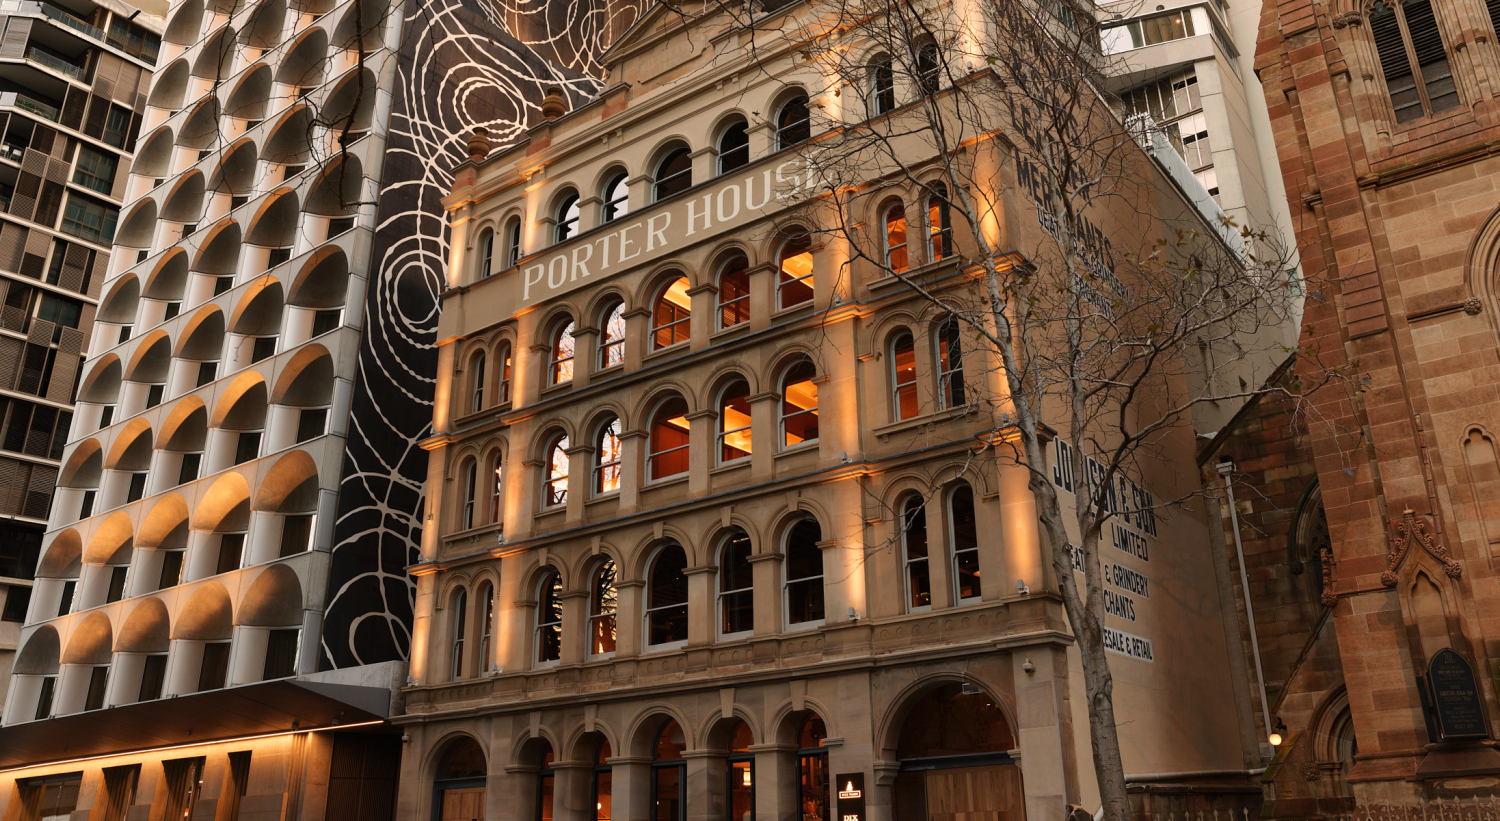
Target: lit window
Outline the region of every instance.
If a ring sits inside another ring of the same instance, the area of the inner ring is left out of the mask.
[[[929,241],[930,261],[936,262],[953,255],[952,231],[946,187],[940,183],[931,186],[932,192],[928,197],[927,222]]]
[[[490,485],[490,523],[501,523],[503,515],[503,454],[497,450],[492,456],[490,462],[491,467],[488,477]]]
[[[464,462],[462,478],[463,485],[462,520],[462,529],[466,530],[475,526],[475,495],[477,491],[477,465],[474,460],[470,459]]]
[[[479,264],[476,279],[483,279],[491,275],[493,266],[494,236],[493,231],[487,229],[481,234],[478,246],[479,252]]]
[[[718,418],[719,462],[726,463],[749,457],[752,451],[751,411],[748,400],[749,388],[747,381],[737,379],[725,388],[720,398]]]
[[[973,492],[968,484],[960,482],[949,496],[949,526],[956,596],[959,601],[981,598],[978,544]]]
[[[905,575],[909,606],[912,611],[929,608],[932,603],[931,598],[929,556],[926,521],[925,506],[920,496],[910,495],[902,502],[900,519],[902,530],[901,536],[905,563]]]
[[[890,359],[892,372],[893,398],[895,418],[899,421],[916,417],[919,411],[915,362],[916,358],[913,335],[903,332],[892,342]]]
[[[569,457],[566,450],[570,447],[568,437],[564,434],[557,434],[548,448],[543,490],[543,507],[557,507],[566,504],[568,489]]]
[[[818,440],[818,389],[815,382],[816,370],[812,362],[803,358],[789,369],[783,379],[781,420],[780,424],[783,437],[783,447],[790,448]]]
[[[594,491],[596,495],[620,491],[621,480],[622,426],[619,418],[613,418],[600,427],[595,444],[595,468]]]
[[[727,126],[720,137],[718,145],[718,165],[720,175],[748,164],[749,160],[749,140],[747,123],[742,118]]]
[[[674,396],[661,403],[653,417],[649,437],[648,476],[651,481],[684,474],[688,471],[690,447],[689,423],[686,417],[688,410],[686,402],[680,397]]]
[[[688,294],[689,282],[687,278],[679,276],[667,284],[662,290],[655,303],[652,320],[653,336],[653,347],[658,350],[689,341],[690,335],[691,298]]]
[[[811,248],[811,237],[805,233],[799,233],[786,241],[782,247],[779,258],[778,298],[780,308],[788,308],[811,301],[814,295],[813,282],[813,258]]]
[[[481,353],[474,357],[470,370],[471,405],[470,412],[477,412],[483,409],[483,385],[485,374],[485,355]]]
[[[965,404],[965,388],[963,371],[962,352],[960,341],[960,326],[957,319],[951,318],[940,327],[937,335],[939,386],[939,402],[944,409],[959,407]]]
[[[503,342],[497,350],[497,359],[500,364],[500,376],[498,388],[498,398],[500,403],[504,404],[510,402],[511,380],[511,345],[507,342]]]
[[[488,671],[492,663],[492,633],[494,621],[494,610],[495,596],[493,587],[486,583],[481,589],[479,600],[481,604],[480,614],[482,618],[480,629],[481,633],[477,668],[477,672],[483,673]]]
[[[553,335],[551,349],[550,378],[551,384],[561,384],[572,380],[574,373],[575,340],[574,333],[575,325],[571,320],[559,325]]]
[[[623,302],[616,302],[604,310],[601,319],[598,368],[601,370],[624,363],[624,343],[626,328]]]
[[[905,273],[908,269],[907,234],[904,206],[899,200],[886,208],[884,220],[885,226],[886,248],[885,254],[887,267],[894,273]]]
[[[606,560],[594,572],[590,588],[589,615],[589,656],[600,656],[613,654],[616,648],[618,595],[614,562]]]

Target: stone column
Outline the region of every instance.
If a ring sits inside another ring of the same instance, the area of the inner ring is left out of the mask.
[[[591,493],[593,481],[593,459],[594,449],[592,445],[575,442],[573,447],[565,451],[569,457],[568,478],[568,488],[565,520],[568,527],[579,526],[584,520],[585,504]]]
[[[581,388],[589,384],[598,363],[597,356],[599,329],[591,325],[587,325],[581,320],[575,325],[574,388]]]
[[[646,444],[646,434],[643,429],[624,431],[621,436],[621,484],[618,513],[623,516],[634,512],[639,502],[639,491],[644,473],[644,459]]]
[[[756,818],[774,821],[801,821],[801,811],[796,805],[798,776],[796,750],[795,744],[772,744],[751,745],[748,750],[755,755],[755,794]]]
[[[782,627],[781,598],[781,570],[783,555],[779,552],[773,552],[774,545],[761,545],[762,552],[751,555],[749,559],[752,565],[754,610],[753,618],[754,635],[758,637],[779,635]],[[768,538],[770,534],[763,534],[763,538]]]
[[[592,763],[587,761],[554,762],[554,821],[590,821],[593,817],[590,804],[592,793]]]
[[[638,656],[641,651],[642,635],[641,620],[644,607],[642,599],[646,583],[644,579],[627,579],[617,582],[618,595],[616,627],[617,639],[616,658]],[[624,573],[629,571],[622,567],[619,572]]]
[[[687,577],[688,591],[689,623],[688,646],[701,646],[711,644],[716,638],[714,606],[715,597],[714,584],[716,567],[708,563],[686,568],[684,572]]]
[[[585,579],[585,589],[569,590],[561,595],[563,611],[562,618],[562,639],[560,657],[562,665],[580,663],[586,659],[588,632],[586,628],[588,615],[587,610],[588,596]]]
[[[606,760],[612,767],[612,779],[613,819],[651,819],[650,795],[651,758],[647,756],[617,756]]]
[[[1072,716],[1063,712],[1068,696],[1067,663],[1066,650],[1056,647],[1037,646],[1029,649],[1018,648],[1012,655],[1017,717],[1016,740],[1023,761],[1022,774],[1027,817],[1038,819],[1062,817],[1066,804],[1078,800],[1079,790],[1075,762],[1071,760],[1075,742]],[[1036,667],[1032,673],[1024,672],[1023,665],[1028,657]]]
[[[722,821],[725,817],[725,752],[712,750],[689,750],[683,754],[686,764],[683,790],[686,807],[685,817],[689,821]]]
[[[689,435],[689,496],[695,498],[705,496],[709,491],[709,474],[714,462],[715,431],[716,413],[713,409],[702,409],[686,414],[690,424]]]
[[[763,264],[750,267],[747,272],[749,283],[749,297],[750,313],[749,324],[752,331],[763,330],[771,325],[771,316],[775,309],[775,295],[777,267],[774,261],[768,261]]]
[[[705,348],[709,345],[709,338],[718,328],[716,317],[718,287],[713,278],[715,271],[707,269],[703,274],[705,281],[688,291],[691,301],[690,336],[690,348],[695,351]]]
[[[751,407],[752,454],[751,459],[752,482],[768,481],[774,474],[774,457],[778,449],[778,416],[780,395],[772,390],[747,397]]]

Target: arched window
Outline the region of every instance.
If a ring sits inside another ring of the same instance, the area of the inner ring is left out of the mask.
[[[718,172],[722,174],[749,164],[749,146],[748,127],[745,120],[737,118],[735,121],[726,126],[720,136],[717,148]]]
[[[777,114],[776,125],[777,149],[784,149],[810,138],[810,114],[808,106],[808,97],[804,94],[799,94],[786,102]]]
[[[487,764],[482,748],[472,738],[462,737],[451,742],[440,759],[433,785],[437,794],[438,812],[441,818],[476,818],[480,816],[485,805],[485,795]]]
[[[826,724],[816,713],[811,713],[804,720],[798,732],[798,805],[801,809],[800,818],[804,821],[830,821],[830,782],[827,750],[823,745],[827,735]]]
[[[681,397],[673,396],[660,404],[652,418],[649,440],[648,476],[652,481],[687,473],[689,467],[690,440],[687,403]]]
[[[953,255],[952,232],[946,186],[940,183],[936,183],[931,186],[931,192],[928,198],[927,223],[929,242],[930,261],[936,262]]]
[[[819,523],[811,518],[803,518],[789,528],[786,536],[784,570],[785,574],[783,597],[786,609],[787,625],[815,625],[824,622],[823,556],[819,542],[823,539]]]
[[[537,749],[532,754],[532,759],[538,766],[533,821],[552,821],[554,817],[555,799],[555,771],[552,766],[555,760],[554,752],[546,741],[541,741]]]
[[[802,358],[788,369],[783,377],[781,395],[782,402],[780,423],[783,448],[790,448],[818,440],[819,435],[818,418],[818,388],[815,382],[816,368],[810,360]]]
[[[751,456],[752,450],[751,410],[748,402],[749,386],[745,380],[737,379],[723,389],[718,406],[718,456],[720,464],[731,462]]]
[[[575,323],[570,320],[558,325],[551,338],[550,384],[561,384],[572,380],[574,373],[574,361],[576,341],[574,335]]]
[[[570,446],[568,436],[563,433],[557,433],[547,448],[547,461],[544,467],[543,507],[555,507],[565,505],[568,491],[569,458],[567,451]]]
[[[954,766],[955,760],[964,762],[967,767],[984,767],[994,774],[996,784],[1016,784],[1015,788],[975,791],[969,804],[976,817],[993,818],[1019,817],[1024,811],[1019,783],[1019,765],[1006,753],[1018,743],[1009,723],[995,704],[993,697],[980,687],[966,682],[947,682],[913,696],[906,716],[901,725],[896,746],[896,757],[902,763],[894,784],[895,806],[927,807],[929,786],[941,790],[941,783],[927,780],[932,770]]]
[[[1430,0],[1410,0],[1391,4],[1378,0],[1372,7],[1368,19],[1397,123],[1406,123],[1456,106],[1460,102],[1441,32],[1437,24]]]
[[[647,646],[656,647],[686,642],[688,635],[688,592],[685,571],[687,565],[684,550],[675,543],[667,543],[653,560],[648,575],[646,622]]]
[[[960,407],[966,403],[965,381],[963,371],[963,357],[960,339],[960,324],[956,318],[949,318],[937,331],[937,351],[939,382],[939,404],[945,409]]]
[[[885,257],[886,266],[894,273],[905,273],[909,267],[907,244],[906,216],[903,203],[896,201],[888,206],[884,213],[884,221],[886,242]]]
[[[478,244],[479,254],[479,264],[476,273],[476,279],[484,279],[491,275],[493,271],[494,239],[494,231],[487,229],[481,233]]]
[[[476,460],[470,458],[463,463],[462,476],[463,489],[461,523],[462,529],[466,530],[475,526],[475,508],[478,485],[477,473],[478,469]]]
[[[975,600],[981,598],[979,555],[973,491],[967,483],[959,482],[949,494],[949,528],[951,543],[950,548],[953,564],[953,575],[956,591],[956,601]]]
[[[518,264],[521,258],[525,255],[522,248],[521,233],[521,221],[519,217],[513,217],[507,223],[505,228],[506,254],[507,267],[512,267]]]
[[[481,633],[479,651],[477,658],[477,673],[482,674],[488,672],[494,663],[492,649],[492,633],[494,621],[494,590],[491,585],[486,584],[481,588],[479,597],[481,622],[480,629]]]
[[[686,277],[679,276],[662,287],[654,304],[652,321],[653,337],[653,348],[658,350],[689,341],[690,334],[691,299],[688,294],[689,282]]]
[[[610,178],[604,187],[601,210],[601,223],[606,223],[614,220],[628,212],[628,175],[622,171]]]
[[[622,424],[618,417],[613,417],[600,426],[594,443],[595,449],[594,481],[593,488],[595,496],[619,491],[621,483]]]
[[[914,611],[930,608],[932,603],[931,594],[928,538],[924,502],[919,495],[909,495],[902,501],[900,520],[902,529],[901,538],[903,549],[907,597],[910,609]]]
[[[503,515],[503,453],[497,450],[492,455],[489,463],[490,469],[487,478],[489,483],[490,501],[489,522],[494,523],[501,523]]]
[[[678,145],[667,152],[657,166],[654,181],[654,200],[659,201],[686,190],[692,186],[692,174],[690,150],[686,145]]]
[[[538,664],[544,664],[558,661],[561,655],[562,587],[560,574],[554,571],[546,575],[541,581],[538,588],[535,635],[536,657]]]
[[[466,625],[467,596],[464,589],[460,588],[453,594],[450,606],[451,616],[452,639],[450,663],[450,676],[452,680],[461,680],[464,676],[464,666],[463,662]]]
[[[753,821],[756,817],[754,803],[754,754],[748,750],[754,742],[750,728],[742,721],[736,721],[732,730],[728,735],[726,766],[727,799],[726,804],[730,821]]]
[[[936,43],[929,41],[918,47],[916,54],[916,63],[918,83],[924,93],[931,95],[937,92],[941,84],[941,64],[939,51]]]
[[[512,365],[511,346],[509,342],[502,342],[497,349],[497,359],[500,369],[498,391],[498,401],[501,405],[511,401],[511,373]]]
[[[719,589],[718,593],[719,629],[721,636],[731,636],[747,634],[753,630],[753,575],[750,561],[751,543],[747,533],[736,527],[725,540],[721,549],[719,564]]]
[[[612,655],[616,650],[618,592],[616,584],[616,568],[612,561],[604,560],[594,572],[591,581],[589,595],[589,656],[596,657]]]
[[[576,192],[570,191],[560,199],[555,214],[554,242],[559,243],[567,240],[577,234],[579,225],[580,210],[579,205],[579,198]]]
[[[623,363],[626,326],[623,302],[617,301],[605,307],[600,318],[600,328],[598,368],[603,370]]]
[[[812,243],[810,235],[802,231],[790,237],[783,243],[779,256],[778,302],[780,308],[784,309],[812,301],[814,294],[812,275],[813,271]]]
[[[653,755],[651,793],[652,821],[686,821],[685,782],[685,761],[682,756],[686,745],[683,731],[675,720],[669,720],[659,734]]]
[[[470,375],[470,385],[471,393],[470,412],[478,412],[484,408],[484,387],[486,359],[484,353],[479,353],[471,360]]]
[[[897,421],[915,418],[919,413],[915,360],[914,338],[911,333],[903,331],[894,338],[891,344],[890,362],[894,417]]]
[[[595,763],[592,769],[592,781],[593,811],[589,821],[612,821],[612,766],[608,763],[613,754],[608,740],[601,738],[595,758]]]
[[[748,261],[745,257],[736,255],[724,263],[720,274],[718,292],[718,309],[719,328],[724,329],[733,327],[748,321],[750,317]]]
[[[894,73],[891,57],[883,55],[873,61],[870,68],[871,96],[871,113],[876,116],[890,112],[896,107],[895,101]]]

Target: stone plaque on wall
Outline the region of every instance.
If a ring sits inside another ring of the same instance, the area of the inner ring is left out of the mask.
[[[1443,648],[1433,655],[1428,663],[1428,675],[1433,703],[1438,716],[1439,733],[1441,740],[1450,740],[1487,737],[1488,733],[1478,683],[1472,667],[1466,659],[1450,648]]]

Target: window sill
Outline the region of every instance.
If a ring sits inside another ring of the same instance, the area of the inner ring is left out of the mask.
[[[785,625],[783,629],[783,634],[800,633],[819,629],[825,626],[826,618],[817,620],[794,624]]]
[[[710,336],[711,342],[717,342],[718,340],[730,338],[749,330],[751,323],[747,320],[727,328],[722,328],[714,332]]]
[[[554,517],[563,517],[566,513],[567,505],[565,504],[548,507],[544,507],[537,512],[533,517],[535,522],[539,524],[545,520]]]
[[[686,483],[689,479],[689,472],[678,474],[660,479],[646,481],[643,486],[643,490],[654,490],[669,487],[678,484]]]
[[[686,648],[688,644],[687,640],[667,643],[656,645],[652,645],[648,644],[644,646],[640,654],[643,657],[657,655],[681,650]]]
[[[587,505],[604,502],[618,500],[620,496],[620,490],[615,490],[593,495],[584,503]]]
[[[780,450],[775,454],[774,458],[779,460],[784,457],[791,457],[800,454],[811,452],[815,452],[818,450],[819,440],[814,439],[789,447],[784,448]]]
[[[718,634],[714,644],[726,642],[739,642],[748,640],[754,637],[754,630],[749,630],[740,632],[724,634]]]
[[[922,427],[931,424],[951,421],[965,417],[972,411],[969,407],[965,406],[960,408],[944,409],[875,428],[870,432],[884,442],[892,435]]]
[[[815,299],[810,299],[806,301],[792,306],[778,308],[774,310],[772,315],[774,319],[781,320],[787,317],[791,317],[803,311],[811,312],[815,303]]]
[[[622,362],[604,368],[600,368],[590,373],[591,381],[596,378],[605,378],[612,377],[624,371],[624,363]]]
[[[574,381],[572,378],[563,382],[548,385],[544,387],[541,392],[541,397],[546,397],[552,394],[556,393],[560,394],[569,390],[573,387]]]
[[[710,475],[713,476],[732,473],[746,469],[750,467],[752,462],[752,457],[746,457],[734,461],[721,464],[710,470]]]

